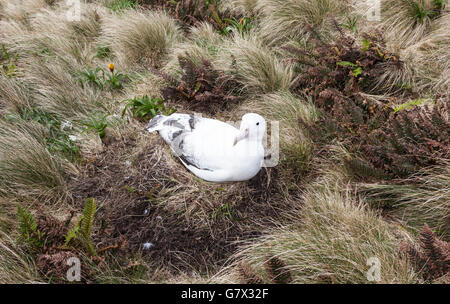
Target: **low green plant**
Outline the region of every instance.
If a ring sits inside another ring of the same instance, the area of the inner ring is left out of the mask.
[[[98,67],[94,70],[92,69],[88,69],[79,73],[80,77],[80,82],[83,88],[84,88],[86,84],[90,84],[100,89],[104,89],[106,85],[113,89],[122,89],[124,80],[129,78],[128,76],[122,73],[116,73],[114,69],[114,65],[109,63],[109,72],[106,76],[104,70]]]
[[[136,189],[134,187],[127,185],[125,185],[125,189],[130,193],[132,193],[136,192]]]
[[[226,18],[223,20],[231,25],[226,26],[222,31],[222,34],[226,35],[230,33],[231,32],[236,32],[242,35],[248,32],[253,26],[251,23],[251,19],[247,17],[242,17],[239,21],[234,18],[230,19]]]
[[[120,12],[128,9],[132,9],[136,7],[139,4],[138,1],[134,0],[114,0],[116,1],[112,1],[108,6],[109,9],[114,12]]]
[[[63,155],[71,161],[75,161],[80,157],[80,153],[79,149],[71,139],[69,135],[62,128],[62,122],[60,118],[55,115],[41,110],[36,108],[28,109],[24,108],[19,118],[28,121],[35,121],[48,128],[49,134],[46,138],[47,145],[50,152],[59,153]],[[11,116],[10,119],[15,119],[15,117]]]
[[[109,46],[98,46],[96,49],[96,53],[95,57],[102,59],[107,57],[111,54],[111,50]]]
[[[230,206],[229,203],[225,203],[216,209],[213,215],[214,218],[227,217],[231,220],[235,219],[234,218],[231,212]]]
[[[86,84],[90,84],[101,89],[103,88],[104,84],[104,78],[103,74],[104,74],[103,70],[98,67],[94,70],[92,69],[88,69],[79,73],[80,77],[80,82],[83,88],[84,88]]]
[[[147,95],[140,97],[136,97],[129,100],[122,113],[122,118],[126,113],[128,109],[131,113],[132,117],[139,119],[145,119],[152,118],[158,114],[169,115],[176,111],[173,109],[166,109],[164,105],[164,101],[159,98],[152,98]]]
[[[1,64],[0,65],[0,71],[10,78],[17,76],[18,75],[16,63],[18,58],[18,54],[13,58],[10,56],[4,45],[2,45],[2,51],[4,59],[5,59],[6,63],[5,65]]]
[[[418,99],[416,100],[412,100],[405,103],[399,105],[394,108],[394,113],[396,113],[400,111],[407,110],[419,105],[423,104],[425,101],[425,99]]]
[[[37,249],[42,248],[44,244],[44,237],[42,233],[38,230],[36,221],[33,215],[25,209],[18,204],[17,213],[19,226],[19,230],[21,235],[21,239],[30,245],[32,248]]]
[[[110,73],[104,78],[104,83],[109,85],[111,88],[115,89],[119,89],[123,88],[123,84],[122,84],[124,79],[125,79],[129,77],[122,73],[116,73],[115,74],[114,69],[110,69]]]
[[[64,247],[67,247],[74,240],[79,241],[85,248],[88,253],[92,256],[96,255],[96,251],[94,245],[92,241],[92,232],[95,214],[97,209],[95,200],[92,198],[90,198],[86,201],[81,217],[78,222],[73,228],[69,230],[66,236]]]
[[[414,16],[418,21],[418,22],[422,24],[426,18],[431,19],[432,19],[432,17],[437,15],[437,12],[434,10],[429,10],[422,5],[416,2],[412,1],[411,4]]]
[[[358,31],[356,25],[358,21],[358,16],[352,16],[354,17],[347,16],[345,22],[344,22],[340,24],[341,26],[350,30],[356,33],[358,33]]]
[[[435,8],[441,10],[445,8],[448,1],[449,0],[433,0],[433,5],[434,3]]]
[[[106,114],[99,116],[100,115],[94,116],[89,116],[89,120],[88,122],[84,122],[84,125],[87,127],[82,131],[85,132],[93,130],[98,134],[100,138],[104,138],[106,134],[105,133],[105,129],[107,128],[108,124],[106,120],[106,118],[110,115]]]
[[[361,66],[357,64],[352,63],[352,62],[345,61],[341,61],[336,63],[338,64],[336,65],[346,67],[350,67],[354,68],[352,74],[355,77],[357,77],[362,74],[362,70],[363,71]]]

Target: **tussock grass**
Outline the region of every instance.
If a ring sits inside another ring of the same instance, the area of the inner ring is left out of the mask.
[[[110,45],[112,51],[120,63],[124,66],[128,66],[132,64],[140,63],[157,65],[176,41],[180,40],[180,33],[178,27],[173,20],[165,13],[159,12],[127,10],[119,15],[115,15],[104,22],[100,41],[104,44]]]
[[[263,95],[250,105],[248,105],[248,110],[253,109],[260,109],[260,112],[264,113],[264,117],[280,122],[281,126],[281,136],[286,142],[291,142],[299,138],[302,132],[302,128],[299,122],[300,119],[306,122],[313,122],[318,116],[318,111],[308,96],[296,96],[288,91],[282,91]]]
[[[293,177],[300,179],[308,168],[312,157],[312,143],[305,134],[299,121],[312,122],[318,117],[318,112],[310,99],[306,96],[296,96],[288,91],[284,91],[274,93],[266,94],[243,106],[243,110],[250,112],[251,111],[261,113],[267,120],[279,122],[280,128],[280,133],[281,165],[286,172],[285,177]]]
[[[70,39],[82,41],[91,41],[99,36],[101,28],[101,20],[107,16],[107,12],[105,9],[93,4],[80,3],[80,20],[68,21],[67,14],[67,7],[61,6],[55,9],[50,8],[40,10],[38,14],[31,15],[30,24],[31,29],[39,33],[52,33],[55,35],[62,36],[70,40]]]
[[[427,11],[431,11],[434,6],[433,1],[425,0],[401,0],[389,1],[381,1],[381,21],[368,22],[365,17],[367,6],[361,3],[354,4],[352,14],[359,15],[358,28],[360,32],[372,30],[376,28],[382,32],[388,49],[392,52],[398,54],[404,63],[400,70],[392,66],[379,78],[379,87],[393,88],[389,91],[394,91],[401,87],[410,87],[416,91],[430,91],[434,93],[446,93],[449,89],[448,77],[450,72],[448,52],[444,51],[450,46],[450,36],[447,30],[450,21],[448,4],[439,14],[423,18],[422,23],[418,18],[412,3],[416,3]]]
[[[418,90],[430,90],[436,92],[448,93],[450,89],[450,55],[448,51],[450,47],[450,35],[448,29],[450,25],[450,12],[447,12],[433,22],[431,30],[418,42],[405,49],[402,53],[407,63],[415,68],[415,77],[414,82]]]
[[[426,169],[414,176],[397,184],[361,184],[360,188],[366,193],[368,202],[388,208],[388,213],[404,222],[406,226],[410,227],[418,233],[426,222],[438,234],[447,239],[450,232],[449,222],[450,218],[450,207],[448,202],[450,201],[450,167],[448,163],[441,166]]]
[[[259,0],[226,0],[224,1],[220,1],[219,4],[219,8],[222,10],[228,10],[235,13],[249,16],[253,16],[257,14],[257,10],[256,8]]]
[[[28,68],[27,81],[32,84],[36,92],[36,104],[43,109],[60,117],[67,119],[83,119],[88,116],[97,108],[101,108],[106,105],[100,102],[100,96],[92,89],[88,87],[83,89],[75,77],[76,73],[62,62],[55,61],[44,65],[38,62],[31,64]]]
[[[73,165],[55,157],[48,151],[44,144],[46,136],[45,131],[38,124],[34,123],[20,125],[12,126],[2,121],[0,131],[0,195],[5,196],[11,196],[20,198],[49,200],[54,201],[62,201],[70,199],[70,192],[64,176],[69,173],[76,173],[77,171]],[[33,137],[27,129],[27,128],[33,129]]]
[[[420,19],[416,16],[417,12],[414,8],[414,2],[426,11],[432,11],[434,6],[433,1],[429,0],[386,0],[381,2],[381,21],[379,25],[385,34],[389,42],[398,49],[409,46],[421,40],[424,35],[428,32],[433,22],[434,16],[427,17]]]
[[[45,0],[39,0],[17,1],[8,1],[2,0],[0,8],[2,10],[0,15],[7,19],[19,22],[25,25],[29,22],[29,17],[34,14],[38,12],[42,9],[49,7]]]
[[[293,71],[291,66],[283,64],[281,60],[265,45],[257,35],[250,34],[244,37],[238,35],[234,35],[232,41],[223,48],[219,57],[216,63],[226,70],[233,77],[242,84],[242,90],[250,93],[256,95],[286,90],[290,87],[293,75]]]
[[[81,8],[82,16],[80,21],[68,22],[66,17],[67,9],[62,7],[56,10],[50,9],[43,9],[29,17],[28,26],[24,26],[20,23],[11,21],[2,21],[2,25],[4,24],[0,30],[5,36],[4,42],[12,53],[19,55],[19,61],[25,64],[29,62],[30,58],[43,57],[59,57],[79,68],[87,64],[90,65],[93,59],[92,52],[93,45],[88,44],[98,37],[100,30],[101,19],[105,12],[90,5],[83,5]]]
[[[163,71],[175,77],[180,76],[182,72],[179,65],[178,56],[184,56],[188,53],[193,62],[200,64],[203,60],[207,60],[213,63],[215,59],[219,56],[219,50],[224,41],[223,37],[216,31],[211,24],[203,22],[196,26],[191,28],[188,38],[188,40],[175,44],[172,50],[169,54],[164,67],[163,66]]]
[[[25,252],[18,245],[14,238],[0,230],[0,283],[5,284],[30,283],[43,283],[39,275],[33,259]]]
[[[332,0],[260,0],[257,4],[256,9],[261,11],[260,31],[265,40],[271,43],[282,42],[295,37],[300,37],[307,34],[306,29],[308,25],[321,31],[322,35],[330,31],[330,18],[331,14],[335,16],[342,15],[348,8],[346,1]]]
[[[372,257],[378,258],[381,264],[381,283],[415,283],[419,282],[412,268],[404,257],[400,255],[397,248],[399,240],[395,232],[395,227],[386,223],[374,212],[364,207],[363,202],[352,196],[351,190],[337,191],[333,185],[321,183],[309,188],[304,195],[304,206],[301,210],[301,224],[297,224],[292,227],[283,227],[246,246],[235,256],[239,261],[243,260],[250,263],[258,273],[264,275],[263,265],[268,255],[275,256],[284,261],[293,278],[293,283],[369,283],[366,274],[369,268],[366,261]],[[342,189],[340,184],[335,187]],[[237,276],[238,281],[243,280]]]
[[[0,113],[2,112],[5,114],[9,112],[21,112],[25,108],[30,108],[32,104],[32,100],[29,92],[30,88],[26,87],[26,84],[14,78],[9,78],[0,74]]]

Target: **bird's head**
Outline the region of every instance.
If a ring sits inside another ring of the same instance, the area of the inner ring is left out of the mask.
[[[248,113],[243,116],[241,121],[240,130],[239,134],[235,137],[234,146],[240,141],[246,139],[251,141],[255,141],[259,142],[262,141],[266,131],[266,124],[265,119],[261,116],[257,114],[253,113]]]

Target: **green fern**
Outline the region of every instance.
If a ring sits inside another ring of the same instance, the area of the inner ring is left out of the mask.
[[[94,219],[96,211],[96,204],[94,198],[89,198],[86,202],[83,211],[82,215],[80,219],[76,225],[71,229],[67,233],[65,242],[64,246],[67,247],[72,240],[77,240],[83,245],[90,255],[97,255],[91,238]]]
[[[394,113],[396,113],[400,111],[407,110],[419,105],[423,104],[426,100],[424,99],[418,99],[416,100],[412,100],[405,103],[399,105],[394,108]]]
[[[44,244],[43,234],[38,230],[36,222],[33,215],[18,204],[18,211],[17,209],[19,228],[23,240],[35,248],[42,248]]]
[[[68,232],[65,239],[65,243],[64,246],[68,246],[69,242],[73,239],[74,239],[78,236],[79,230],[79,226],[78,224],[68,231]]]
[[[90,198],[86,201],[86,203],[83,212],[80,228],[81,228],[80,232],[82,236],[86,238],[90,238],[92,231],[93,223],[96,210],[96,204],[94,199]]]

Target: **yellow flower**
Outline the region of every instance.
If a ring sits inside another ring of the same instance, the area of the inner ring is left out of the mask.
[[[240,24],[243,25],[244,21],[244,20],[243,16],[240,20]]]
[[[114,71],[114,64],[112,63],[111,62],[108,66],[110,71],[113,73]]]

